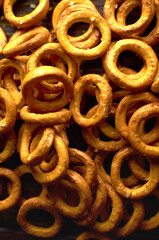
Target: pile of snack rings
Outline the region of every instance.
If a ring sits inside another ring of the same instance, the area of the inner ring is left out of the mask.
[[[128,236],[137,230],[144,231],[149,231],[159,227],[159,211],[149,218],[145,218],[146,212],[149,206],[145,206],[145,199],[152,196],[159,201],[159,191],[158,187],[159,179],[159,83],[158,58],[152,46],[159,42],[159,0],[106,0],[103,4],[103,17],[98,11],[91,0],[61,0],[52,11],[52,31],[50,31],[41,24],[50,10],[50,0],[40,0],[31,13],[21,16],[14,16],[13,7],[16,0],[1,0],[0,5],[3,9],[4,16],[9,23],[17,29],[8,41],[4,31],[0,28],[0,51],[2,58],[0,62],[0,76],[1,80],[0,93],[0,137],[1,141],[0,164],[0,197],[4,190],[3,178],[9,179],[7,184],[8,196],[0,201],[0,212],[5,211],[18,205],[17,220],[22,230],[31,235],[42,238],[48,238],[56,235],[62,230],[64,218],[70,218],[72,222],[80,226],[89,228],[78,236],[76,240],[96,239],[103,240],[121,238]],[[41,195],[27,199],[22,195],[23,185],[21,179],[24,174],[30,174],[41,186]],[[38,226],[28,221],[27,214],[34,209],[40,209],[50,213],[54,219],[53,225],[47,227]],[[133,52],[141,59],[142,63],[141,69],[137,72],[127,67],[122,66],[118,60],[120,55],[126,51]],[[88,149],[74,148],[70,147],[70,141],[68,135],[69,129],[74,125],[81,129],[81,133]],[[103,76],[95,73],[81,75],[81,67],[83,62],[96,59],[101,59],[103,70]],[[67,32],[73,24],[83,22],[90,24],[88,29],[79,36],[72,36]],[[127,24],[127,17],[136,7],[140,8],[140,18],[133,23]],[[12,167],[12,159],[15,153],[19,154],[21,162],[14,170]],[[145,36],[145,32],[154,18],[156,19],[156,26]],[[124,166],[129,169],[129,176],[122,176]],[[89,107],[90,102],[93,102],[94,106]],[[110,172],[105,165],[110,165]]]

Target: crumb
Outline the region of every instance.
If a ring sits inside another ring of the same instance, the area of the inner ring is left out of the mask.
[[[93,22],[95,19],[95,17],[91,17],[90,20]]]
[[[74,5],[74,2],[72,0],[69,5],[72,6]]]
[[[36,8],[36,4],[30,4],[30,8],[35,9]]]

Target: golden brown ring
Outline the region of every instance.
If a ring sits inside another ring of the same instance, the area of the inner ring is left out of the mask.
[[[17,0],[5,0],[3,5],[3,9],[5,18],[9,21],[9,23],[18,28],[25,28],[33,26],[39,23],[44,19],[48,12],[50,3],[49,4],[49,0],[39,0],[39,3],[35,9],[30,13],[25,15],[26,16],[19,17],[15,16],[13,12],[13,8],[14,4]]]
[[[7,37],[3,29],[0,27],[0,37],[1,35],[0,42],[0,57],[2,55],[3,49],[7,43]]]
[[[153,49],[147,44],[137,39],[123,39],[118,41],[117,41],[105,55],[103,59],[103,66],[109,78],[118,86],[123,89],[133,91],[137,91],[142,90],[149,86],[154,80],[155,76],[157,72],[158,64],[158,60],[156,55]],[[143,62],[146,62],[146,66],[147,66],[146,70],[143,75],[138,76],[138,72],[137,74],[129,75],[131,74],[126,74],[120,71],[117,66],[117,61],[120,54],[121,53],[127,50],[131,51],[137,54],[142,58]]]
[[[131,234],[138,229],[139,226],[143,220],[145,213],[145,211],[143,203],[141,200],[130,200],[130,202],[133,208],[133,212],[129,220],[125,225],[121,227],[116,227],[118,228],[114,230],[113,236],[119,238],[123,238],[130,235]]]
[[[158,117],[159,113],[159,103],[155,102],[157,103],[150,103],[143,106],[136,110],[130,119],[128,124],[129,132],[128,139],[132,146],[134,148],[144,156],[150,158],[152,162],[153,161],[158,161],[159,151],[159,147],[148,144],[143,141],[139,135],[138,129],[141,122],[144,120],[154,117]]]
[[[1,167],[0,168],[0,177],[3,178],[3,177],[9,179],[12,183],[12,190],[8,197],[3,200],[0,201],[0,211],[4,211],[8,209],[13,207],[18,201],[20,199],[21,193],[21,183],[18,176],[11,170],[7,168]]]
[[[126,187],[122,182],[120,175],[121,168],[122,164],[123,163],[125,158],[131,155],[136,154],[135,150],[130,146],[129,146],[120,150],[114,155],[113,160],[111,166],[111,177],[112,183],[115,189],[122,197],[132,199],[140,199],[148,195],[149,194],[157,187],[158,183],[158,175],[159,167],[157,164],[153,163],[147,159],[149,161],[150,165],[150,175],[148,181],[142,185],[136,188],[131,189],[131,188]]]
[[[140,32],[143,28],[145,29],[149,24],[153,18],[154,17],[155,9],[155,1],[153,0],[152,1],[142,0],[142,11],[140,17],[135,23],[124,26],[124,25],[118,23],[115,18],[115,14],[116,6],[118,7],[118,3],[122,1],[116,0],[107,0],[104,5],[103,11],[103,15],[106,20],[110,26],[111,30],[121,36],[124,34],[128,34],[127,35]]]
[[[63,184],[62,182],[56,185],[51,185],[49,186],[49,190],[50,198],[55,201],[55,206],[64,216],[72,218],[82,217],[89,208],[91,205],[92,201],[92,197],[90,188],[85,180],[81,175],[74,171],[70,170],[68,170],[65,176],[65,178],[69,185],[70,182],[71,184],[71,188],[73,187],[74,190],[77,191],[77,192],[79,196],[79,202],[76,206],[72,206],[67,203],[63,198],[61,195],[59,190],[60,186],[59,184]]]
[[[53,205],[52,202],[45,198],[39,197],[34,197],[36,198],[31,198],[25,201],[21,206],[18,212],[17,219],[17,221],[22,229],[27,233],[37,237],[47,238],[52,237],[58,234],[62,227],[63,223],[63,219],[61,215]],[[29,221],[27,218],[28,212],[34,209],[40,209],[48,212],[54,217],[54,221],[52,225],[49,227],[40,227],[33,224],[29,222]]]
[[[106,21],[97,13],[87,10],[87,12],[83,11],[74,12],[67,16],[63,19],[63,24],[58,24],[57,29],[57,37],[59,42],[65,51],[70,55],[74,57],[78,57],[80,59],[88,59],[86,60],[98,58],[103,55],[109,47],[111,39],[111,34],[110,29]],[[92,23],[91,19],[93,18],[93,24],[98,28],[101,33],[102,37],[101,36],[101,41],[97,46],[90,49],[81,49],[77,48],[71,44],[70,40],[67,37],[67,32],[69,28],[73,23],[77,22],[81,22]]]
[[[148,219],[144,219],[141,223],[139,227],[140,230],[143,231],[148,231],[156,228],[156,230],[159,226],[159,211],[157,211],[157,213]],[[158,201],[159,199],[159,190],[156,188],[151,194],[155,196]]]
[[[76,240],[89,240],[93,239],[100,240],[113,240],[113,239],[105,235],[98,232],[93,231],[91,230],[87,230],[89,231],[85,231],[81,233],[80,234],[77,238]]]
[[[112,90],[109,84],[104,78],[99,75],[95,74],[88,74],[78,79],[74,86],[73,98],[70,104],[70,109],[72,113],[74,120],[80,125],[84,127],[88,127],[97,125],[107,117],[110,111],[112,103]],[[97,105],[97,109],[94,115],[89,118],[86,117],[81,115],[80,109],[80,105],[82,97],[86,88],[91,84],[95,84],[99,89],[100,93],[100,97]]]
[[[68,0],[63,0],[58,3],[54,9],[52,17],[52,24],[55,31],[56,31],[57,26],[59,18],[63,11],[69,7],[75,5],[80,4],[81,6],[81,0],[76,0],[72,1]],[[81,36],[77,37],[75,37],[76,41],[81,41],[88,37],[90,33],[92,30],[93,29],[89,29],[88,31]],[[84,3],[85,4],[90,7],[94,9],[96,9],[95,5],[89,0],[85,0]]]
[[[54,184],[64,177],[68,169],[69,165],[69,156],[68,149],[63,140],[58,134],[55,134],[53,145],[57,153],[57,163],[55,167],[52,171],[47,172],[43,172],[40,167],[40,165],[39,165],[32,167],[32,172],[33,176],[36,180],[38,182],[42,184]],[[45,161],[45,158],[44,159]],[[42,161],[41,162],[42,164]]]
[[[31,123],[44,124],[51,125],[58,124],[62,124],[67,122],[71,119],[71,115],[72,115],[70,111],[64,108],[58,111],[46,113],[41,113],[43,114],[37,113],[31,112],[31,111],[28,106],[25,106],[21,108],[20,113],[21,118],[25,121]]]
[[[144,31],[146,29],[142,29],[140,35],[139,33],[137,34],[130,35],[129,37],[138,39],[143,41],[150,45],[153,45],[159,42],[159,30],[158,32],[159,24],[159,3],[157,2],[155,2],[155,10],[156,20],[156,24],[155,26],[147,36],[140,36]],[[126,18],[131,10],[132,11],[135,7],[140,6],[141,6],[141,1],[137,0],[133,1],[126,0],[128,1],[124,1],[120,7],[117,12],[117,16],[116,16],[118,24],[119,23],[125,25],[126,19]],[[129,3],[129,7],[128,9],[128,5]],[[121,8],[122,5],[122,10]]]
[[[47,43],[40,47],[35,51],[32,53],[27,63],[27,72],[34,70],[38,65],[39,61],[43,59],[44,57],[49,55],[53,56],[57,56],[61,59],[65,61],[68,67],[68,76],[72,82],[74,82],[76,73],[76,65],[75,61],[68,56],[63,50],[60,46],[60,44],[58,43]]]
[[[17,115],[17,111],[15,103],[13,99],[9,93],[8,92],[8,91],[2,88],[0,88],[0,99],[5,105],[5,117],[1,120],[0,121],[0,133],[2,134],[7,132],[11,130],[15,124]]]
[[[98,29],[93,25],[92,25],[90,25],[90,28],[83,34],[77,37],[74,37],[67,34],[67,36],[70,41],[73,45],[74,46],[81,49],[85,49],[92,48],[99,44],[100,42],[100,33]],[[64,18],[68,15],[69,15],[74,12],[81,11],[85,11],[90,10],[90,11],[98,13],[98,11],[94,8],[90,7],[84,3],[85,4],[75,4],[69,7],[61,13],[60,18],[59,16],[58,24],[62,23]],[[92,30],[91,31],[89,31],[90,29]],[[93,16],[92,19],[93,21]],[[92,26],[92,29],[91,28],[91,26]]]
[[[98,232],[103,233],[107,232],[112,231],[117,227],[121,220],[123,215],[123,202],[121,198],[117,193],[112,186],[107,183],[105,183],[106,188],[107,190],[108,196],[111,200],[112,204],[112,210],[109,217],[105,221],[101,222],[97,220],[96,221],[91,227],[94,230]],[[106,203],[107,205],[107,202]],[[102,214],[102,211],[101,212]]]
[[[105,204],[106,204],[107,196],[107,192],[104,181],[102,179],[98,174],[97,181],[97,183],[95,195],[94,199],[91,206],[88,211],[84,216],[84,217],[78,219],[73,221],[78,225],[83,226],[88,226],[93,224],[97,218],[99,214],[102,210]]]
[[[13,154],[15,150],[16,146],[16,135],[13,129],[10,130],[10,131],[5,134],[4,138],[3,143],[5,143],[5,145],[3,149],[0,153],[0,163],[2,163],[9,159]],[[1,135],[0,138],[1,140]]]
[[[47,155],[49,152],[53,143],[54,135],[55,134],[54,129],[50,127],[51,128],[47,127],[43,128],[43,134],[35,150],[31,152],[29,148],[32,137],[32,136],[35,131],[41,125],[35,124],[24,123],[22,126],[21,131],[19,138],[20,146],[19,146],[21,161],[25,164],[31,166],[39,164],[43,161],[43,157]]]
[[[97,175],[96,168],[94,162],[91,157],[84,152],[80,150],[73,148],[69,148],[70,167],[70,169],[72,165],[81,165],[82,163],[82,167],[84,164],[85,170],[85,176],[83,176],[86,181],[90,187],[93,193],[96,186],[97,180]]]
[[[45,27],[41,26],[37,26],[29,30],[30,31],[23,30],[20,35],[15,38],[17,39],[13,39],[8,42],[3,49],[3,51],[2,51],[4,56],[10,58],[8,57],[13,57],[21,54],[34,49],[40,46],[45,43],[46,43],[50,36],[50,32]]]
[[[40,113],[43,113],[57,111],[64,107],[67,103],[71,100],[73,92],[73,84],[65,73],[61,70],[55,67],[49,66],[41,66],[29,72],[25,77],[22,83],[22,92],[27,105],[29,106],[32,111],[36,111]],[[58,98],[51,101],[41,101],[35,98],[34,97],[32,92],[31,89],[33,89],[36,84],[47,79],[55,79],[55,78],[63,83],[64,87],[64,91],[62,95]]]
[[[127,123],[126,124],[127,118],[127,113],[129,109],[133,106],[138,104],[139,103],[145,104],[146,103],[159,102],[159,98],[155,95],[154,94],[147,91],[145,91],[143,92],[130,94],[122,98],[117,107],[115,117],[115,124],[116,128],[120,134],[124,139],[128,139],[129,131],[129,129]],[[154,131],[153,136],[151,131],[147,138],[147,134],[142,135],[142,139],[145,141],[146,139],[149,143],[149,141],[154,141],[158,138],[157,129],[158,129],[157,124],[156,126],[153,131]],[[121,123],[122,121],[122,125]]]

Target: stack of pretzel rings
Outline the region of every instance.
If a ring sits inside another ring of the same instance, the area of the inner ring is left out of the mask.
[[[20,16],[14,13],[16,0],[0,0],[0,7],[8,24],[14,27],[14,33],[9,38],[4,29],[0,27],[0,150],[0,213],[16,207],[16,219],[20,227],[25,233],[41,239],[59,236],[65,226],[65,219],[69,218],[72,223],[83,229],[75,240],[95,239],[99,240],[126,239],[136,233],[140,234],[159,228],[159,79],[159,0],[103,0],[103,14],[98,11],[96,1],[86,0],[61,0],[51,8],[52,1],[46,0],[39,0],[30,13]],[[35,222],[30,220],[29,215],[33,214],[35,210],[46,212],[52,216],[53,220],[49,226],[39,225]],[[71,35],[71,29],[77,30],[82,22],[88,25],[87,29],[82,30],[80,34]],[[95,62],[101,63],[100,72],[92,66],[90,74],[86,72],[87,66]],[[51,12],[51,29],[43,25],[49,18]],[[29,187],[25,190],[24,174],[31,177],[27,182]],[[132,61],[132,56],[135,67],[124,64]],[[148,214],[151,205],[153,205],[153,214]],[[33,182],[40,188],[37,194]],[[138,19],[134,18],[135,11],[139,13]],[[29,188],[33,192],[30,197]]]

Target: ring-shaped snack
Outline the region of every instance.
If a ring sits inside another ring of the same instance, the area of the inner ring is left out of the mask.
[[[90,26],[87,31],[83,34],[77,37],[73,37],[73,36],[68,35],[67,34],[68,38],[73,45],[74,46],[81,49],[85,49],[92,48],[96,46],[100,43],[100,33],[99,31],[94,25],[90,25]],[[90,7],[87,5],[85,5],[86,3],[82,4],[75,4],[69,7],[61,13],[60,18],[59,16],[58,24],[62,24],[63,20],[66,16],[71,14],[73,12],[81,11],[85,11],[90,10],[90,11],[98,13],[97,9],[95,8]],[[90,20],[94,21],[93,18]],[[90,27],[92,26],[92,28]],[[91,28],[91,32],[90,30]]]
[[[136,158],[133,158],[130,156],[127,162],[130,170],[133,174],[135,176],[140,180],[142,181],[146,181],[144,182],[148,181],[149,177],[149,171],[145,170],[136,160]],[[141,157],[143,158],[142,155]]]
[[[0,44],[0,57],[2,54],[3,49],[7,43],[7,37],[3,29],[0,27],[0,37],[1,35]]]
[[[128,124],[129,132],[128,139],[132,146],[134,148],[144,156],[150,158],[152,162],[153,161],[158,161],[159,151],[159,147],[148,144],[143,141],[139,135],[139,134],[138,130],[139,126],[143,120],[149,119],[153,117],[159,117],[159,103],[150,103],[141,107],[137,110],[134,113],[131,117]]]
[[[137,39],[123,39],[116,42],[105,55],[103,59],[103,66],[109,78],[118,86],[123,89],[133,91],[138,91],[143,90],[151,84],[154,80],[156,73],[157,75],[158,64],[158,60],[156,55],[153,49],[147,44]],[[138,73],[132,75],[121,72],[117,66],[117,61],[119,56],[122,52],[127,50],[135,53],[143,59],[143,62],[146,62],[147,67],[145,72],[142,76],[138,76]]]
[[[84,178],[90,187],[93,193],[96,186],[97,180],[97,176],[96,167],[93,160],[92,159],[89,155],[82,151],[74,148],[69,148],[70,167],[70,169],[72,165],[81,165],[81,162],[83,166],[84,164],[85,170],[85,174]]]
[[[52,18],[52,24],[55,31],[56,31],[56,30],[58,23],[59,18],[63,11],[67,9],[69,7],[73,5],[75,5],[80,4],[81,6],[81,0],[75,0],[71,2],[70,0],[64,0],[60,2],[59,2],[56,6],[53,13]],[[89,0],[85,0],[84,3],[88,6],[94,9],[96,9],[95,5]],[[81,35],[79,40],[77,37],[77,41],[80,41],[84,39],[81,39]]]
[[[16,106],[14,100],[8,92],[8,91],[3,88],[0,88],[0,101],[4,103],[5,105],[5,117],[1,120],[0,121],[0,134],[6,133],[7,132],[11,130],[15,124],[17,115],[17,111]]]
[[[37,237],[47,238],[52,237],[58,234],[61,229],[63,225],[63,218],[62,216],[53,205],[51,201],[45,198],[39,197],[34,197],[36,198],[31,198],[25,201],[21,206],[18,212],[17,217],[17,221],[22,229],[27,233]],[[49,213],[54,217],[54,221],[52,225],[49,227],[45,227],[37,226],[31,223],[27,218],[28,212],[35,209],[40,209],[45,211]]]
[[[76,65],[75,61],[64,52],[59,43],[47,43],[38,48],[37,50],[32,53],[27,63],[27,72],[34,70],[38,65],[39,61],[43,59],[43,57],[50,55],[53,56],[57,56],[61,58],[61,59],[65,61],[68,67],[68,74],[67,72],[69,79],[73,82],[74,82],[76,74]]]
[[[39,0],[39,4],[37,6],[31,13],[27,14],[24,16],[19,17],[15,16],[13,12],[13,8],[14,4],[17,0],[5,0],[3,5],[3,9],[5,18],[9,21],[9,23],[18,28],[24,28],[31,27],[39,23],[44,19],[48,12],[50,3],[49,4],[49,0]]]
[[[15,150],[16,146],[16,135],[13,129],[10,130],[10,131],[5,134],[4,139],[2,138],[4,144],[5,141],[5,145],[3,149],[0,153],[0,163],[2,163],[9,159],[13,154]],[[0,138],[1,140],[1,135]]]
[[[41,125],[37,124],[24,123],[21,128],[21,131],[19,137],[20,146],[19,146],[21,161],[25,164],[31,166],[37,165],[41,163],[43,161],[43,157],[47,155],[49,152],[53,143],[55,133],[53,128],[46,127],[43,129],[43,133],[41,138],[35,150],[31,152],[30,153],[30,149],[29,149],[32,136],[35,131]]]
[[[96,219],[95,223],[90,227],[94,230],[98,232],[103,233],[107,232],[112,231],[117,227],[121,220],[123,215],[123,202],[121,198],[110,184],[106,183],[105,184],[107,190],[108,196],[111,199],[112,203],[112,210],[110,214],[110,215],[106,221],[100,222],[97,220]],[[107,202],[106,203],[107,205]]]
[[[74,119],[80,126],[87,127],[95,126],[97,125],[106,118],[107,118],[111,108],[112,102],[112,90],[109,84],[104,78],[99,75],[95,74],[88,74],[78,79],[74,86],[73,98],[70,104],[70,110],[72,113]],[[90,84],[95,84],[98,88],[100,92],[100,97],[97,105],[97,109],[94,115],[89,118],[86,117],[81,114],[80,110],[80,106],[81,100],[85,90]]]
[[[104,181],[102,179],[98,174],[97,181],[97,183],[95,195],[94,199],[91,206],[88,211],[86,215],[85,214],[83,218],[80,218],[74,221],[77,225],[84,226],[88,226],[93,224],[97,218],[100,212],[101,212],[103,208],[106,203],[107,199],[107,192]]]
[[[146,29],[142,29],[140,34],[133,34],[127,37],[135,38],[143,41],[150,45],[153,45],[159,42],[159,30],[158,32],[159,24],[159,5],[156,1],[155,3],[155,10],[156,20],[156,24],[155,26],[147,36],[139,36],[145,31],[142,31]],[[137,0],[133,1],[135,0],[130,1],[129,0],[125,1],[124,1],[120,7],[117,12],[116,18],[118,23],[125,25],[126,19],[126,18],[128,15],[135,7],[140,6],[141,6],[141,1]],[[121,8],[122,6],[122,10]]]
[[[20,113],[21,118],[25,121],[31,123],[44,124],[51,125],[62,124],[67,122],[71,119],[71,115],[72,115],[70,111],[64,108],[58,111],[54,112],[45,113],[41,114],[32,112],[31,111],[28,106],[25,106],[21,108]]]
[[[120,134],[124,139],[128,139],[129,131],[129,129],[127,123],[127,113],[129,109],[133,106],[138,104],[139,103],[145,104],[146,103],[159,102],[159,98],[155,95],[154,94],[147,91],[145,91],[138,93],[130,94],[122,98],[117,107],[115,117],[115,124],[116,128]],[[150,135],[148,139],[146,136],[146,133],[144,137],[143,135],[142,138],[143,140],[146,139],[149,141],[151,137],[151,141],[155,141],[158,137],[158,135],[157,131],[158,127],[156,126],[153,131],[154,132],[152,136],[152,130],[151,132],[151,136]],[[153,140],[152,138],[153,135]],[[122,125],[121,123],[122,121]]]
[[[61,183],[63,186],[62,181],[61,179],[61,182],[59,184],[53,185],[48,186],[50,197],[54,202],[55,200],[55,206],[64,216],[72,218],[82,217],[92,204],[92,198],[91,191],[89,186],[85,180],[81,175],[74,171],[70,170],[69,169],[66,173],[65,178],[67,182],[71,184],[71,188],[72,188],[78,193],[79,197],[79,202],[76,206],[72,206],[67,203],[63,198],[59,190]]]
[[[58,24],[57,29],[57,38],[63,49],[70,55],[74,57],[78,57],[78,59],[85,59],[89,60],[97,58],[101,56],[106,52],[109,47],[111,40],[111,32],[109,26],[102,16],[101,16],[97,13],[90,11],[92,10],[87,10],[86,12],[84,11],[80,11],[72,13],[64,18],[62,24]],[[91,19],[93,18],[94,19],[93,24],[98,28],[101,33],[102,37],[101,38],[101,42],[96,46],[90,49],[80,49],[72,45],[70,41],[67,36],[67,32],[70,26],[75,23],[77,22],[81,22],[92,23]]]
[[[28,31],[24,31],[24,33],[20,34],[16,39],[10,40],[5,46],[2,51],[4,56],[9,58],[10,57],[14,57],[21,54],[34,49],[37,48],[45,43],[46,43],[50,36],[50,33],[47,28],[46,28],[42,26],[38,26],[33,28]]]
[[[113,239],[107,236],[105,236],[105,235],[98,232],[97,232],[90,230],[91,231],[87,230],[89,231],[85,231],[81,233],[80,234],[77,238],[76,240],[89,240],[93,239],[100,240],[113,240]]]
[[[69,165],[69,156],[68,149],[63,140],[58,134],[55,134],[53,145],[57,153],[57,163],[55,167],[52,171],[48,172],[43,172],[38,164],[38,166],[36,166],[32,167],[32,172],[33,176],[36,180],[38,182],[42,184],[53,184],[57,183],[60,179],[64,177],[68,169]]]
[[[35,111],[41,113],[51,112],[60,110],[62,108],[71,100],[73,92],[73,84],[65,73],[61,70],[55,67],[49,66],[42,66],[36,68],[28,73],[25,77],[22,83],[22,87],[21,89],[25,100],[27,105],[29,106],[32,111]],[[36,86],[36,84],[42,81],[43,81],[47,79],[56,79],[62,82],[64,86],[64,91],[62,95],[56,99],[48,101],[41,101],[35,98],[34,98],[33,94],[31,90],[32,89]]]
[[[19,165],[17,168],[14,169],[15,174],[20,178],[24,176],[25,174],[29,174],[32,175],[31,167],[28,166],[24,164]],[[39,192],[39,197],[47,197],[48,193],[47,192],[47,188],[43,185],[41,185],[41,189],[38,189],[42,191],[40,192],[39,190],[40,194]],[[21,180],[22,189],[22,193],[20,198],[17,204],[19,206],[21,206],[28,198],[29,197],[24,197],[23,194],[23,184]],[[12,184],[8,183],[7,186],[8,192],[10,193],[12,189]],[[34,196],[35,198],[36,194],[34,191]]]
[[[157,213],[153,216],[148,219],[143,219],[143,220],[140,225],[139,228],[142,231],[149,231],[159,227],[159,211],[157,211]],[[159,190],[156,188],[151,194],[155,196],[158,201],[159,199]]]
[[[151,91],[154,93],[159,93],[159,61],[158,63],[158,70],[153,82],[150,87]]]
[[[113,158],[113,160],[111,166],[111,176],[112,184],[117,192],[123,197],[125,198],[136,199],[140,199],[148,195],[149,194],[157,187],[158,183],[158,176],[159,166],[156,164],[148,160],[150,164],[150,175],[148,181],[142,185],[136,188],[131,188],[133,189],[126,187],[122,182],[122,178],[121,180],[120,173],[122,164],[124,161],[124,159],[131,155],[136,154],[135,150],[130,146],[126,146],[128,147],[123,148],[116,153]]]
[[[3,200],[0,200],[0,212],[3,211],[7,210],[7,209],[11,208],[17,203],[21,196],[21,183],[18,176],[11,170],[7,168],[1,167],[0,168],[0,177],[4,177],[9,179],[12,183],[12,190],[9,195],[8,197]]]
[[[131,234],[138,229],[140,225],[143,220],[145,213],[144,205],[143,204],[142,200],[130,200],[130,202],[133,208],[133,212],[130,218],[126,224],[121,227],[116,227],[118,228],[114,230],[113,236],[119,238],[123,238]]]
[[[116,21],[115,14],[116,4],[118,8],[118,3],[122,1],[116,0],[107,0],[104,5],[103,12],[103,16],[110,26],[111,30],[121,36],[126,33],[126,35],[140,32],[144,27],[145,30],[150,23],[154,16],[155,10],[155,0],[153,0],[150,2],[149,2],[146,0],[142,0],[142,11],[140,17],[135,23],[124,26],[125,25],[120,24]]]

